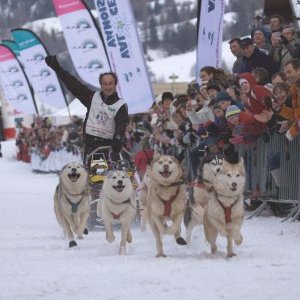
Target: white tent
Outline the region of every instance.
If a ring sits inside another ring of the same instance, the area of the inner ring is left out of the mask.
[[[52,120],[52,124],[57,125],[62,125],[70,123],[70,119],[68,109],[67,107],[64,108],[57,111],[57,112],[50,115],[49,116]],[[85,106],[76,98],[68,105],[70,112],[71,116],[78,116],[78,117],[83,119],[85,117],[87,110]]]

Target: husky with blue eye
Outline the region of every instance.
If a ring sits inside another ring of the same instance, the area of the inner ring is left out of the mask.
[[[230,163],[223,159],[223,165],[221,170],[215,177],[213,185],[213,189],[211,193],[207,204],[204,210],[203,222],[205,235],[207,240],[210,243],[212,255],[217,251],[216,241],[218,234],[219,234],[227,239],[227,257],[231,257],[235,255],[233,251],[233,240],[236,245],[241,245],[243,238],[241,232],[241,227],[243,223],[244,214],[243,201],[243,196],[245,181],[245,171],[243,158],[242,158],[236,163]]]

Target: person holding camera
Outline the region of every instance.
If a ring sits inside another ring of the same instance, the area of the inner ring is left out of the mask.
[[[186,105],[186,113],[188,118],[191,122],[194,125],[198,125],[210,120],[213,120],[214,118],[211,108],[208,105],[210,101],[209,100],[206,88],[208,87],[206,86],[202,86],[202,90],[198,83],[194,81],[192,81],[188,86],[187,93],[189,98]]]
[[[122,142],[129,119],[127,104],[119,96],[116,90],[116,88],[118,81],[116,74],[112,72],[102,73],[99,77],[99,82],[102,90],[99,92],[92,91],[60,66],[56,56],[47,56],[45,59],[46,64],[55,71],[58,76],[63,82],[74,96],[80,100],[83,105],[87,108],[87,114],[83,125],[84,143],[84,163],[88,165],[87,156],[89,154],[97,148],[101,146],[112,146],[112,159],[115,161],[119,160],[119,152],[122,147]]]
[[[280,69],[283,70],[283,66],[284,66],[286,62],[290,61],[293,57],[292,55],[287,48],[283,43],[283,41],[281,37],[281,33],[279,32],[273,32],[271,36],[272,50],[270,51],[270,55],[273,59],[275,61],[280,64]]]
[[[295,31],[293,27],[288,25],[283,27],[282,33],[280,37],[284,46],[288,49],[289,53],[294,57],[292,58],[300,58],[300,45],[295,39]]]

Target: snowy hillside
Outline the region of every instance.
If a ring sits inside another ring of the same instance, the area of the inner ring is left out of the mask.
[[[178,76],[177,82],[188,82],[194,79],[195,75],[196,54],[196,50],[190,52],[178,55],[175,55],[167,57],[163,57],[152,60],[154,61],[147,62],[148,67],[150,68],[151,72],[155,74],[156,80],[160,82],[171,82],[170,76],[174,73]],[[236,58],[232,54],[230,50],[228,41],[224,41],[222,45],[222,57],[223,65],[227,70],[231,71],[234,62]]]
[[[177,245],[172,237],[165,237],[164,241],[167,258],[155,258],[155,246],[154,239],[149,229],[144,234],[137,228],[133,228],[133,243],[129,245],[127,256],[118,256],[118,244],[120,237],[120,232],[115,233],[117,241],[111,244],[106,243],[104,232],[92,232],[83,240],[78,240],[79,248],[70,250],[55,219],[53,209],[53,194],[59,178],[55,174],[43,175],[33,174],[30,169],[30,165],[16,161],[14,141],[2,142],[3,158],[0,158],[0,275],[0,300],[92,300],[96,299],[149,300],[157,299],[164,300],[220,300],[293,300],[298,299],[300,291],[299,283],[300,271],[300,239],[299,222],[293,223],[289,222],[281,223],[280,219],[265,215],[245,222],[242,229],[244,241],[240,247],[236,247],[237,257],[226,259],[226,242],[220,237],[218,241],[219,252],[214,256],[209,255],[209,245],[204,241],[203,228],[195,229],[191,247]]]

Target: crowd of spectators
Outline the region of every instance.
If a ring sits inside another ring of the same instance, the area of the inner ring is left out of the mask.
[[[59,126],[53,126],[50,118],[44,118],[36,117],[30,128],[25,127],[20,121],[17,125],[17,135],[16,139],[17,153],[17,159],[26,162],[31,163],[33,171],[40,172],[59,172],[64,165],[70,161],[80,161],[82,154],[82,120],[74,115],[71,124]]]

